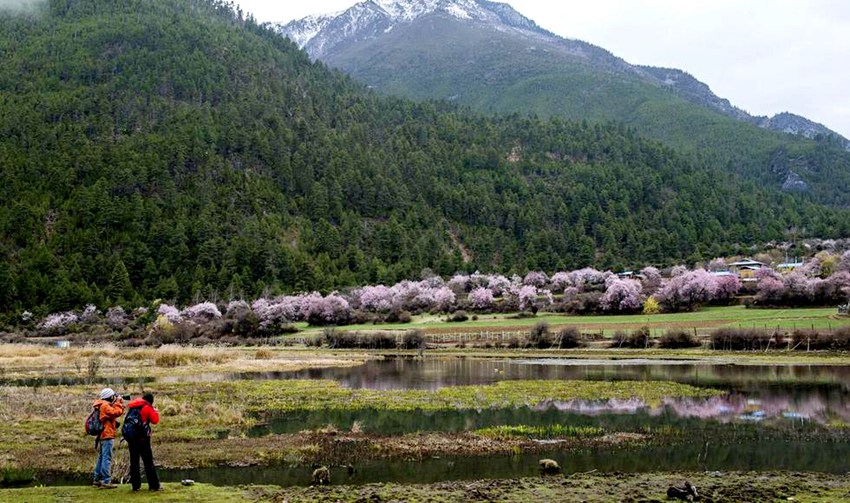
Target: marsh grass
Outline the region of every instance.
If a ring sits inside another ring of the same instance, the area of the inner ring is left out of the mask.
[[[32,469],[9,466],[0,467],[0,487],[12,487],[26,485],[35,480],[35,473]]]
[[[490,438],[503,439],[515,438],[544,439],[567,438],[585,438],[598,437],[604,435],[605,431],[601,427],[587,426],[577,426],[557,424],[543,426],[515,425],[503,425],[479,429],[474,432],[475,434]]]
[[[193,364],[220,364],[236,358],[237,354],[222,348],[210,346],[198,348],[166,345],[161,347],[154,351],[153,361],[157,366],[168,367],[172,367],[183,366]]]
[[[258,360],[266,360],[270,359],[274,357],[274,352],[267,348],[259,348],[254,354],[254,358]]]
[[[240,397],[248,412],[263,414],[304,410],[392,410],[396,411],[477,410],[499,408],[532,407],[551,402],[566,402],[574,400],[639,399],[650,405],[658,405],[665,397],[708,397],[722,394],[721,390],[705,389],[676,383],[659,381],[649,383],[632,381],[603,382],[599,381],[502,381],[489,385],[443,387],[435,391],[417,390],[377,390],[344,388],[337,381],[317,380],[289,380],[285,386],[269,381],[246,381],[219,383],[219,392],[226,397]]]

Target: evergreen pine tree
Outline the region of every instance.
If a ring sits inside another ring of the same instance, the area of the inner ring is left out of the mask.
[[[113,304],[120,304],[132,299],[134,293],[127,269],[123,261],[119,259],[116,264],[111,274],[108,285],[105,291],[107,301]]]

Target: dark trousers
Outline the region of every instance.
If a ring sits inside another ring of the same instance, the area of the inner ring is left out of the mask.
[[[140,457],[143,462],[149,489],[159,489],[160,485],[153,459],[150,437],[145,437],[139,440],[128,441],[128,445],[130,457],[130,480],[133,491],[141,488],[140,463]]]

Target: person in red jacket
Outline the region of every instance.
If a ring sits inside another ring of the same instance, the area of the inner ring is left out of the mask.
[[[112,453],[117,426],[117,418],[123,414],[124,408],[122,397],[114,392],[111,388],[104,388],[101,392],[98,399],[93,403],[93,407],[99,410],[99,417],[104,429],[96,441],[98,454],[94,470],[94,486],[109,489],[118,487],[111,483],[111,469]]]
[[[156,492],[161,489],[152,454],[151,441],[151,424],[159,424],[159,413],[153,406],[154,398],[151,393],[146,393],[142,398],[131,401],[128,406],[129,411],[138,408],[142,422],[145,426],[145,434],[137,438],[127,439],[130,456],[130,480],[133,491],[138,491],[141,487],[140,464],[140,457],[143,462],[149,489]]]

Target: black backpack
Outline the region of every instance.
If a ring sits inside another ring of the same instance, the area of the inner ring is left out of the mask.
[[[99,406],[95,406],[92,411],[88,417],[85,422],[85,429],[87,434],[90,435],[95,436],[99,438],[102,433],[104,429],[103,424],[100,419],[100,415]]]
[[[139,440],[147,436],[148,434],[147,424],[142,421],[141,416],[141,410],[143,406],[135,407],[129,409],[124,421],[122,428],[122,435],[125,440],[130,441]]]

